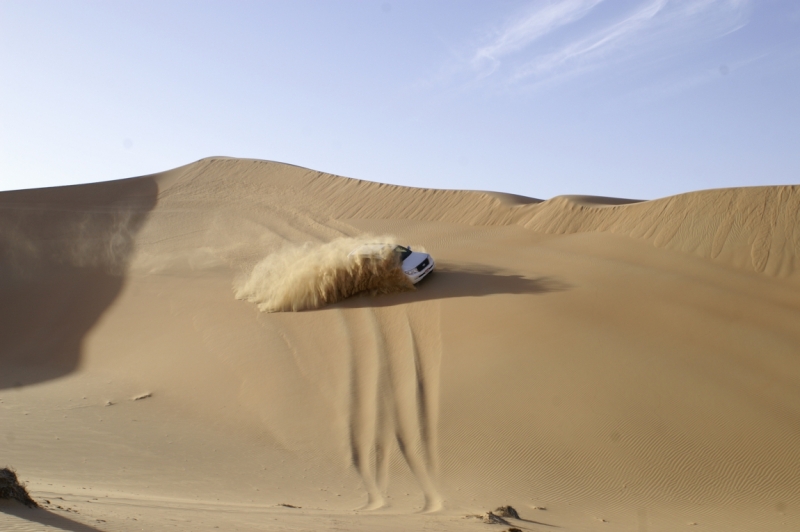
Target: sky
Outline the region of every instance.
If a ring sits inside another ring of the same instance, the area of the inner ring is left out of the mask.
[[[0,0],[0,191],[120,179],[163,171],[207,157],[220,155],[279,161],[348,177],[418,187],[501,191],[545,199],[565,193],[651,199],[702,189],[800,183],[800,2],[793,0],[440,0],[132,1]]]

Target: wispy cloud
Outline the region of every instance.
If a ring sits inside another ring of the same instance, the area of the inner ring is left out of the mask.
[[[627,11],[619,11],[620,3],[606,3],[601,7],[602,0],[565,0],[544,3],[536,1],[534,8],[509,23],[488,42],[476,48],[468,66],[479,79],[494,76],[501,82],[511,84],[537,84],[563,80],[630,60],[644,57],[654,59],[679,53],[700,42],[716,39],[739,29],[747,23],[750,0],[651,0],[636,2]]]
[[[526,47],[536,40],[552,32],[565,25],[584,17],[593,8],[604,0],[565,0],[563,1],[543,4],[539,2],[527,12],[511,21],[497,33],[491,41],[476,50],[471,61],[473,67],[482,69],[489,65],[493,70],[504,56],[518,51]]]
[[[655,0],[639,9],[622,20],[596,32],[591,36],[573,41],[557,51],[538,56],[531,61],[515,69],[512,78],[515,80],[532,76],[539,76],[564,66],[576,60],[589,56],[597,56],[611,49],[622,41],[651,24],[653,20],[667,6],[668,0]]]

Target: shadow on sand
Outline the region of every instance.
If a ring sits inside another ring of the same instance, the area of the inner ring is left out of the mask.
[[[520,518],[519,517],[518,521],[520,521],[532,524],[554,528],[561,528],[560,526],[543,522],[528,519]]]
[[[23,386],[63,376],[74,370],[79,362],[83,338],[120,293],[135,236],[156,203],[159,186],[151,176],[125,180],[76,186],[0,192],[0,369],[0,389]]]
[[[480,297],[501,294],[541,294],[568,290],[571,286],[553,277],[528,278],[520,275],[504,273],[498,269],[486,266],[443,264],[437,266],[436,270],[417,285],[417,291],[375,296],[364,295],[352,298],[328,308],[354,308],[391,306],[431,300],[468,297]]]
[[[37,523],[50,528],[58,529],[70,532],[103,532],[101,529],[78,522],[43,508],[29,508],[14,501],[0,501],[0,515],[4,514],[16,517],[33,523]]]

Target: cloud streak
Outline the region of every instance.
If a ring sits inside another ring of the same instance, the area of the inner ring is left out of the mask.
[[[632,8],[621,12],[620,3],[600,5],[604,0],[565,0],[560,2],[536,3],[534,8],[510,22],[489,41],[476,49],[468,66],[480,78],[495,77],[505,84],[539,84],[562,80],[639,58],[657,59],[681,53],[701,42],[717,39],[746,25],[751,0],[651,0],[634,2]]]
[[[564,0],[566,1],[538,5],[520,17],[513,20],[497,34],[491,42],[479,48],[472,57],[473,66],[480,68],[485,66],[487,62],[495,66],[499,64],[501,58],[526,47],[536,40],[556,30],[561,27],[584,17],[597,5],[604,0]]]

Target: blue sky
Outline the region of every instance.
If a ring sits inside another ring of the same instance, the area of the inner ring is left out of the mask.
[[[301,1],[4,1],[0,2],[0,190],[109,180],[157,172],[215,155],[276,160],[355,178],[422,187],[496,190],[544,198],[566,193],[651,199],[702,188],[800,183],[800,1],[764,0]]]

